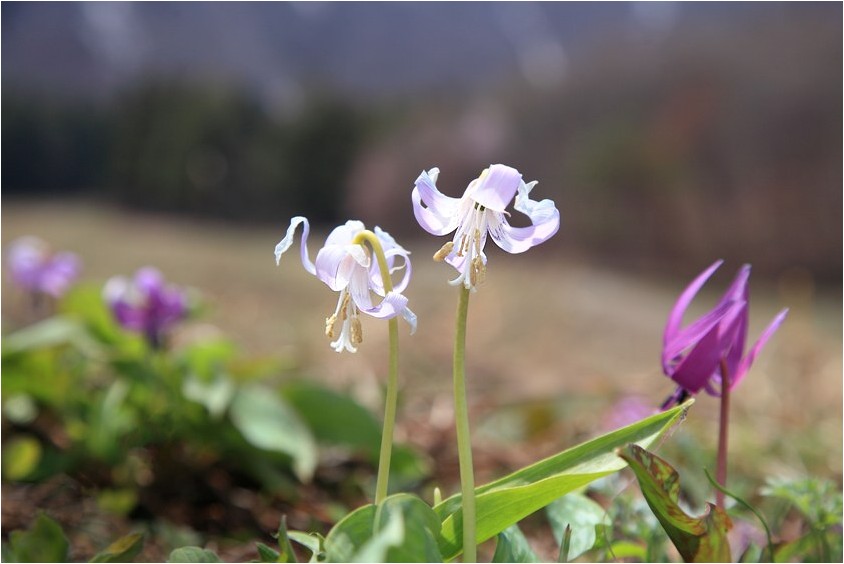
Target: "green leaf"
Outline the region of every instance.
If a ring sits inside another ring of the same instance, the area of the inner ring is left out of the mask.
[[[680,488],[679,475],[667,462],[636,445],[630,445],[619,450],[619,456],[628,462],[650,507],[682,557],[687,562],[731,562],[731,556],[727,533],[732,526],[730,519],[722,509],[711,504],[707,504],[709,510],[700,518],[688,516],[678,505]]]
[[[293,406],[310,428],[317,440],[330,444],[347,446],[361,450],[377,458],[381,435],[381,425],[369,411],[348,396],[310,382],[292,382],[283,386],[281,392],[284,398]]]
[[[442,562],[438,536],[440,521],[430,506],[417,497],[407,494],[396,494],[385,499],[381,506],[367,505],[351,513],[333,527],[326,538],[325,544],[328,560],[336,562],[360,561],[373,559],[394,562]],[[384,552],[385,558],[378,558]]]
[[[234,383],[223,373],[219,373],[210,381],[199,377],[195,374],[191,373],[185,380],[182,386],[182,393],[184,397],[205,407],[213,418],[218,419],[223,415],[236,391]]]
[[[41,443],[35,438],[29,435],[20,435],[11,439],[2,446],[2,465],[3,477],[8,480],[22,480],[34,472],[42,458],[42,450]]]
[[[139,553],[143,546],[144,539],[142,534],[138,533],[134,533],[122,537],[94,556],[90,562],[95,563],[104,562],[102,563],[130,562]]]
[[[317,451],[315,442],[309,430],[292,408],[272,391],[256,386],[248,386],[238,390],[230,407],[229,414],[234,425],[248,442],[254,446],[266,450],[284,453],[291,456],[293,463],[293,470],[302,481],[310,481],[317,464]]]
[[[567,526],[571,527],[571,534],[567,559],[572,560],[594,547],[596,539],[596,525],[610,525],[611,521],[605,509],[589,498],[580,494],[572,493],[552,502],[546,509],[553,533],[558,545],[562,546],[564,533]]]
[[[528,515],[544,507],[554,500],[599,478],[618,471],[627,465],[614,453],[617,449],[631,442],[646,446],[650,445],[685,417],[686,412],[693,399],[684,404],[569,449],[476,489],[477,539],[479,543],[491,538]],[[461,494],[456,494],[433,508],[442,520],[440,550],[447,561],[462,553],[462,521]]]
[[[813,526],[822,528],[833,525],[842,524],[842,493],[834,482],[815,478],[803,478],[801,479],[769,479],[766,486],[762,491],[761,495],[783,499],[793,504],[800,512],[804,514]]]
[[[2,352],[3,356],[16,354],[34,350],[69,344],[75,345],[79,350],[94,356],[101,353],[101,349],[97,343],[89,337],[82,324],[73,319],[60,316],[54,316],[26,327],[4,337],[2,341]]]
[[[518,563],[536,563],[541,561],[532,549],[524,535],[517,525],[513,525],[498,534],[496,548],[491,562],[496,563],[511,562]]]
[[[297,562],[297,560],[288,536],[286,521],[286,515],[281,518],[277,535],[277,539],[280,552],[277,556],[276,562],[287,563]]]
[[[259,557],[259,562],[266,563],[273,563],[286,562],[281,560],[279,552],[268,546],[257,541],[256,546]]]
[[[321,562],[325,560],[324,538],[320,535],[316,533],[306,533],[298,531],[288,531],[288,538],[292,541],[297,543],[303,546],[311,552],[311,557],[310,562]]]
[[[168,558],[168,562],[173,563],[217,563],[222,562],[215,552],[194,546],[178,548],[172,551]]]
[[[32,526],[27,531],[14,531],[10,533],[10,539],[11,549],[18,562],[66,562],[68,558],[69,544],[59,524],[41,511]]]

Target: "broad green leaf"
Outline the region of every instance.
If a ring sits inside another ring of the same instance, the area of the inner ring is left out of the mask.
[[[653,443],[683,418],[693,399],[683,404],[564,451],[476,489],[477,539],[479,543],[492,537],[529,515],[568,493],[582,487],[595,480],[624,468],[627,464],[615,454],[615,450],[631,443],[647,446]],[[442,521],[440,550],[447,561],[462,553],[462,521],[461,494],[456,494],[433,508]]]
[[[138,533],[134,533],[122,537],[94,556],[90,562],[95,563],[104,563],[131,562],[134,557],[139,553],[143,546],[144,539],[142,534]]]
[[[2,446],[2,465],[3,477],[8,480],[20,480],[25,478],[31,474],[37,467],[42,457],[42,447],[40,442],[35,438],[29,435],[21,435],[11,439]]]
[[[396,494],[385,499],[381,506],[367,505],[351,513],[333,527],[326,538],[325,543],[328,561],[345,562],[355,559],[364,560],[376,557],[382,551],[386,551],[385,561],[396,562],[441,562],[438,534],[440,522],[430,506],[417,497],[407,494]],[[400,521],[400,526],[394,523],[395,519]]]
[[[304,382],[293,382],[283,386],[281,392],[283,396],[297,411],[312,431],[316,439],[329,444],[342,445],[362,450],[373,457],[377,457],[381,435],[381,425],[369,411],[348,396],[312,383]]]
[[[234,383],[224,374],[218,373],[213,379],[209,381],[191,373],[185,380],[182,387],[182,393],[187,399],[195,402],[205,407],[213,418],[218,419],[223,415],[236,391]]]
[[[256,386],[248,386],[238,390],[230,407],[229,414],[234,425],[248,442],[254,446],[262,449],[284,453],[290,455],[293,461],[293,470],[302,481],[309,481],[313,474],[317,463],[317,451],[315,442],[309,430],[293,409],[276,394],[264,388]]]
[[[679,475],[674,468],[662,459],[636,445],[629,445],[619,451],[619,456],[626,460],[639,481],[640,487],[649,505],[685,562],[731,562],[731,556],[727,533],[732,526],[729,516],[720,508],[708,503],[708,511],[701,517],[689,517],[678,505],[680,488]]]
[[[14,531],[10,533],[10,540],[11,548],[17,562],[66,562],[68,557],[69,544],[59,524],[41,511],[31,527],[25,531]]]
[[[571,527],[571,533],[568,554],[568,559],[575,559],[594,546],[596,539],[596,525],[609,525],[611,521],[605,509],[589,498],[579,493],[572,493],[556,500],[547,506],[546,510],[556,542],[562,547],[564,532],[567,525]]]
[[[493,563],[502,563],[506,562],[521,563],[536,563],[541,561],[532,549],[524,535],[517,525],[513,525],[498,534],[496,548],[492,560]]]
[[[172,551],[168,558],[168,562],[173,563],[218,563],[222,562],[217,554],[209,550],[191,546],[178,548]]]
[[[320,535],[316,533],[306,533],[298,531],[288,531],[288,538],[292,541],[297,543],[303,546],[311,552],[310,562],[320,562],[324,560],[325,553],[324,544],[324,538]]]
[[[26,327],[4,337],[2,341],[2,349],[3,355],[14,354],[36,349],[46,348],[58,345],[69,344],[80,338],[84,331],[81,324],[72,319],[57,316],[49,318]]]

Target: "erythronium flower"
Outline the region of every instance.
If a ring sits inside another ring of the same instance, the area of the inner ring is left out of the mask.
[[[670,401],[687,394],[696,394],[702,389],[715,396],[721,395],[722,379],[726,378],[729,389],[734,388],[747,373],[756,357],[787,315],[787,309],[782,310],[764,330],[754,345],[745,353],[749,314],[749,298],[748,281],[750,273],[750,265],[743,265],[730,286],[714,308],[684,328],[681,328],[682,318],[687,308],[699,290],[723,261],[719,260],[698,276],[682,293],[671,312],[665,328],[662,358],[663,369],[679,386],[678,392]]]
[[[412,333],[416,328],[416,316],[407,306],[408,300],[402,293],[408,285],[411,274],[409,252],[400,246],[389,234],[375,226],[374,232],[383,249],[390,272],[405,268],[404,276],[392,290],[386,292],[379,268],[366,247],[359,242],[353,242],[356,236],[364,232],[366,228],[362,222],[351,220],[333,230],[329,235],[323,247],[318,251],[315,262],[311,262],[307,246],[310,225],[305,217],[297,216],[292,219],[285,236],[275,247],[275,257],[278,265],[282,255],[292,246],[296,228],[302,223],[301,258],[304,268],[339,294],[337,306],[333,314],[326,319],[326,336],[337,339],[330,344],[338,352],[346,351],[357,352],[356,346],[362,342],[362,332],[359,316],[359,311],[376,318],[388,319],[400,316],[410,324]],[[377,304],[372,304],[371,291],[384,299]],[[397,257],[402,259],[402,265],[395,266]],[[339,323],[340,327],[339,336],[336,330]]]
[[[162,345],[165,334],[179,321],[187,316],[187,297],[185,291],[175,286],[166,284],[163,275],[154,267],[146,267],[138,270],[132,280],[121,277],[114,277],[108,280],[103,289],[103,296],[118,323],[127,330],[142,333],[153,347],[157,348]]]
[[[56,298],[64,294],[80,274],[80,261],[75,254],[67,252],[51,253],[46,243],[35,237],[27,236],[15,240],[8,249],[8,264],[12,280],[20,287],[35,294],[46,294]]]
[[[535,201],[530,199],[529,194],[537,182],[524,183],[521,174],[514,168],[496,163],[484,170],[479,177],[471,182],[460,199],[443,195],[435,186],[440,169],[434,168],[422,172],[416,181],[412,194],[414,213],[419,224],[429,233],[439,236],[454,232],[453,240],[445,245],[434,256],[435,260],[445,260],[460,273],[451,283],[473,290],[485,277],[486,256],[483,250],[488,234],[501,249],[513,254],[523,252],[547,240],[559,230],[560,216],[552,200]],[[528,216],[532,225],[525,227],[513,227],[508,222],[506,208],[515,197],[515,210]]]

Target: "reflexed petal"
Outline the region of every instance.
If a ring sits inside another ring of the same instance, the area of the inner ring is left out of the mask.
[[[439,173],[439,169],[433,168],[427,172],[423,171],[416,180],[412,194],[412,198],[414,214],[418,222],[425,230],[434,235],[444,235],[453,231],[458,225],[458,213],[459,199],[446,196],[439,191],[436,186],[436,179]]]
[[[276,246],[274,251],[277,264],[280,262],[281,255],[289,249],[292,244],[296,228],[301,224],[304,224],[301,244],[301,258],[304,268],[311,274],[316,274],[315,266],[310,260],[307,247],[307,240],[309,233],[309,224],[307,218],[300,216],[292,218],[292,220],[285,236]]]
[[[529,198],[529,192],[536,185],[535,181],[528,184],[521,183],[516,198],[515,209],[528,216],[533,224],[529,227],[512,227],[503,217],[497,230],[490,226],[490,234],[498,246],[509,253],[520,253],[544,242],[558,232],[560,221],[560,214],[552,200],[546,199],[537,202]]]
[[[664,332],[664,345],[673,341],[681,325],[683,316],[688,306],[699,290],[712,274],[724,261],[719,259],[712,265],[697,277],[682,293],[672,309],[669,316]]]
[[[499,212],[504,212],[514,197],[522,182],[522,175],[515,169],[506,165],[496,164],[490,166],[480,178],[476,186],[470,195],[473,200],[488,209]]]
[[[758,354],[759,354],[769,340],[778,329],[787,316],[789,310],[786,308],[780,312],[764,330],[757,341],[751,348],[747,355],[743,359],[732,380],[731,388],[735,387],[746,374],[749,370]]]
[[[404,320],[410,325],[411,329],[410,334],[412,335],[416,333],[417,327],[417,315],[408,308],[406,306],[401,313]]]

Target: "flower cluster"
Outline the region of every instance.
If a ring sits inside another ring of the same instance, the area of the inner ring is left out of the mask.
[[[35,237],[27,236],[16,240],[11,244],[8,250],[8,265],[12,281],[20,287],[34,294],[44,294],[57,298],[63,295],[78,277],[81,265],[77,256],[69,252],[52,253],[45,242]]]
[[[143,334],[152,347],[159,348],[163,343],[164,337],[176,323],[187,316],[187,293],[182,289],[166,283],[162,274],[156,268],[146,267],[137,271],[132,281],[122,277],[114,277],[108,280],[103,289],[103,297],[119,324],[126,329]]]
[[[484,249],[488,234],[501,249],[509,253],[521,253],[547,240],[559,230],[560,216],[553,200],[533,201],[529,196],[537,181],[525,183],[517,169],[496,163],[484,170],[479,177],[472,181],[460,199],[446,196],[437,189],[438,168],[423,171],[417,179],[412,194],[414,214],[421,227],[433,235],[441,236],[454,232],[454,237],[435,254],[435,260],[444,260],[460,273],[451,283],[455,285],[463,284],[467,289],[473,290],[484,280],[487,260]],[[514,227],[509,224],[506,209],[515,196],[515,210],[528,216],[531,225],[527,227]]]
[[[698,276],[682,293],[671,311],[664,331],[662,363],[665,374],[678,384],[677,393],[666,402],[666,406],[689,394],[695,394],[704,388],[709,394],[718,396],[724,381],[732,390],[746,374],[758,354],[786,317],[788,310],[784,309],[769,323],[753,346],[745,353],[749,319],[749,295],[748,282],[750,274],[750,265],[743,266],[725,293],[713,309],[685,327],[681,328],[683,315],[698,291],[723,262],[719,260]]]
[[[359,312],[376,318],[389,319],[400,315],[411,327],[411,332],[416,332],[416,315],[407,307],[408,300],[402,293],[410,282],[411,272],[409,253],[386,232],[375,226],[374,232],[384,252],[390,273],[404,269],[404,275],[392,291],[386,291],[380,271],[369,250],[359,242],[355,242],[356,237],[365,231],[363,222],[351,220],[333,230],[317,254],[315,262],[311,261],[307,246],[310,227],[307,218],[297,216],[292,219],[285,236],[275,247],[275,263],[279,264],[282,255],[292,246],[295,232],[299,225],[304,225],[300,249],[302,263],[307,272],[315,276],[339,295],[335,310],[326,320],[325,330],[326,336],[334,340],[330,345],[338,352],[347,351],[355,353],[363,338]],[[371,292],[383,299],[377,304],[373,303]],[[401,264],[396,264],[400,258]]]

